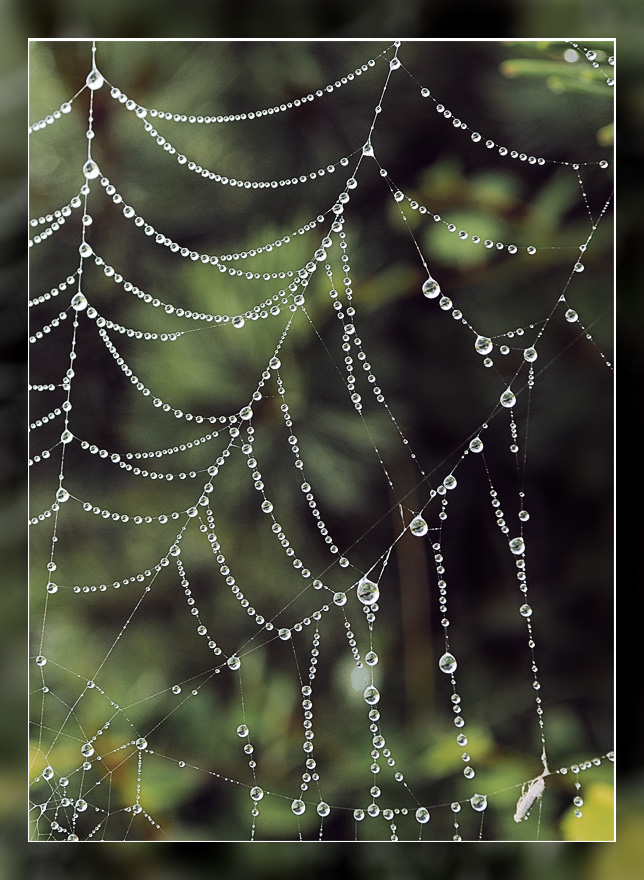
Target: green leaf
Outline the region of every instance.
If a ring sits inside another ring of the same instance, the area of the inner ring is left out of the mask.
[[[614,800],[612,787],[606,783],[595,783],[583,787],[583,805],[579,808],[572,805],[562,818],[560,825],[563,839],[567,841],[614,841]],[[582,812],[582,817],[577,817],[575,813],[578,809]]]

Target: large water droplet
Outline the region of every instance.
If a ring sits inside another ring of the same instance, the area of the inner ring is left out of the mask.
[[[341,592],[336,592],[333,597],[333,602],[338,606],[342,606],[346,604],[347,598],[345,593]]]
[[[576,311],[572,309],[568,309],[565,314],[566,321],[573,323],[578,320],[578,315]]]
[[[305,812],[306,806],[304,802],[299,799],[297,799],[292,802],[291,807],[292,812],[297,816],[301,815]]]
[[[66,502],[69,498],[69,494],[67,490],[61,487],[57,491],[56,496],[56,500],[61,503]]]
[[[475,342],[475,349],[480,355],[485,355],[492,351],[493,345],[492,341],[487,337],[478,336]]]
[[[505,391],[504,391],[500,398],[500,402],[503,407],[509,408],[513,407],[516,402],[516,398],[513,392],[509,388]]]
[[[100,175],[100,170],[97,164],[92,160],[88,159],[83,166],[82,170],[85,178],[90,179],[94,179]]]
[[[422,284],[422,291],[425,297],[433,299],[440,295],[441,291],[440,285],[431,276]]]
[[[77,812],[83,812],[87,809],[88,805],[86,801],[82,799],[78,799],[75,804],[75,808]]]
[[[264,795],[264,791],[258,786],[254,786],[250,791],[250,796],[253,801],[257,802],[261,800]]]
[[[517,537],[509,541],[509,546],[512,553],[516,555],[522,555],[525,550],[525,543],[522,537]]]
[[[409,527],[412,534],[418,537],[424,536],[428,531],[428,526],[426,522],[421,515],[417,515],[411,522]]]
[[[363,577],[360,581],[357,588],[357,596],[360,602],[366,605],[370,605],[376,603],[379,597],[379,589],[378,585],[371,581],[367,577]]]
[[[378,703],[380,699],[380,695],[379,692],[375,686],[371,685],[365,689],[363,694],[365,702],[369,705],[374,705]]]
[[[453,672],[457,667],[457,662],[454,656],[450,653],[446,653],[439,659],[439,668],[445,673],[449,674]]]
[[[242,724],[238,726],[236,731],[238,736],[243,738],[247,736],[249,732],[249,730],[246,724]]]
[[[50,766],[48,766],[43,770],[42,775],[45,780],[49,780],[53,778],[54,774],[54,769]]]
[[[239,329],[244,326],[245,322],[244,318],[239,315],[232,318],[232,324],[235,328]]]
[[[447,489],[454,489],[457,484],[456,478],[452,475],[448,475],[443,482],[443,486]]]
[[[529,347],[524,350],[524,359],[529,362],[533,362],[537,360],[538,354],[535,348]]]
[[[252,411],[251,407],[247,406],[241,409],[239,414],[242,419],[246,420],[250,420],[252,417]]]
[[[477,437],[471,440],[469,445],[469,449],[473,452],[478,453],[482,451],[484,447],[484,443]]]
[[[419,807],[416,811],[415,815],[416,819],[419,823],[423,824],[427,823],[430,819],[430,814],[428,810],[424,807]]]
[[[475,794],[470,800],[471,805],[474,810],[479,811],[484,811],[487,806],[487,799],[485,795]]]
[[[526,618],[531,616],[532,614],[532,609],[530,605],[526,604],[523,604],[519,609],[520,614]]]
[[[237,670],[241,667],[241,662],[240,658],[236,655],[232,655],[232,656],[228,658],[227,663],[228,667],[233,670]]]
[[[278,635],[281,640],[286,641],[290,639],[292,634],[290,629],[286,628],[282,628],[278,631]]]
[[[320,802],[317,806],[317,812],[321,817],[325,817],[329,815],[330,811],[329,805],[324,802]]]
[[[140,750],[144,750],[146,749],[148,745],[147,740],[143,737],[139,737],[135,742],[136,747]]]
[[[86,84],[91,90],[95,90],[101,87],[104,83],[104,79],[96,67],[94,67],[87,76],[86,80]]]
[[[85,757],[91,757],[94,753],[94,748],[91,743],[87,742],[81,748],[81,754]]]

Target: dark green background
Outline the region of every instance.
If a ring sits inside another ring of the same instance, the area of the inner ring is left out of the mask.
[[[640,63],[634,51],[642,34],[637,3],[589,5],[580,14],[578,6],[566,3],[522,5],[516,12],[509,4],[499,14],[482,21],[434,4],[406,5],[407,21],[392,23],[376,9],[376,18],[341,15],[334,21],[321,16],[311,4],[303,22],[301,11],[290,9],[275,28],[275,35],[312,35],[324,27],[329,35],[368,33],[376,37],[383,29],[403,37],[463,31],[463,24],[471,23],[476,32],[522,36],[556,32],[620,36],[622,85],[619,95],[623,136],[620,143],[624,173],[642,145],[639,107],[641,103]],[[20,181],[25,156],[22,137],[25,119],[20,76],[26,36],[156,35],[194,35],[196,28],[212,28],[212,21],[191,17],[185,3],[179,13],[167,8],[165,18],[150,18],[143,3],[125,10],[116,5],[99,9],[80,4],[30,5],[31,21],[14,18],[7,21],[3,70],[14,73],[16,88],[4,91],[7,133],[16,132],[14,139],[5,138],[5,183],[10,190]],[[471,876],[530,876],[548,870],[558,876],[627,876],[634,868],[637,849],[632,796],[627,782],[621,787],[623,808],[620,813],[621,845],[563,848],[544,845],[526,848],[492,846],[459,852],[433,847],[431,864],[424,849],[405,847],[405,871],[412,876]],[[4,618],[8,623],[23,620],[24,604],[17,598],[24,559],[19,527],[24,503],[21,483],[12,476],[23,456],[19,433],[14,426],[21,423],[21,353],[20,330],[24,299],[19,252],[23,225],[4,220],[3,257],[7,270],[3,328],[6,332],[5,363],[8,380],[4,402],[5,456],[4,511],[7,583],[17,585],[9,594]],[[49,876],[99,876],[103,870],[138,876],[147,871],[158,877],[161,869],[154,850],[142,845],[131,846],[91,860],[82,860],[46,846]],[[628,279],[634,277],[639,265],[639,250],[628,247],[640,209],[632,192],[624,192],[618,224],[621,310],[628,309],[629,321],[621,330],[621,364],[630,368],[634,347],[628,344],[638,324],[639,307],[631,296]],[[258,871],[266,873],[304,867],[306,849],[295,850],[287,845],[271,845],[269,863],[260,857],[259,868],[250,862],[249,848],[218,847],[216,861],[222,872]],[[360,861],[346,864],[354,874],[391,876],[384,849],[341,849],[350,856],[353,852]],[[233,25],[233,16],[219,5],[220,29],[213,32],[223,36],[254,35],[258,16]],[[21,838],[22,785],[9,782],[5,789],[5,813],[15,818],[16,838]],[[337,847],[327,846],[311,854],[311,867],[326,871],[342,864]],[[8,870],[24,874],[23,849],[11,844],[2,855]],[[25,680],[20,658],[7,664],[9,683]],[[169,872],[173,871],[172,853],[176,853],[177,869],[183,864],[180,847],[161,850]],[[37,873],[44,850],[28,848],[34,856],[28,872]],[[20,705],[23,686],[16,687],[16,705]],[[213,859],[204,853],[204,872]],[[637,769],[630,767],[629,779],[632,784]],[[375,865],[367,862],[366,852],[372,852]],[[396,866],[400,872],[401,857],[396,850]]]

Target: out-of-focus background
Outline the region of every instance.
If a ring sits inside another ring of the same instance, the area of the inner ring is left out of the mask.
[[[194,37],[206,34],[219,37],[292,36],[442,37],[457,34],[509,38],[567,35],[577,38],[618,37],[618,106],[622,122],[618,142],[622,176],[626,177],[642,146],[641,110],[644,102],[638,47],[643,33],[637,2],[586,6],[587,20],[580,18],[578,3],[488,3],[484,14],[459,4],[457,17],[447,4],[410,3],[353,4],[350,15],[342,4],[310,4],[301,7],[285,2],[277,4],[220,5],[209,11],[201,4],[184,3],[177,9],[150,3],[129,4],[33,3],[23,9],[4,3],[0,71],[0,111],[3,125],[1,186],[2,378],[2,533],[4,584],[1,617],[6,628],[4,672],[7,706],[0,728],[4,754],[11,759],[2,766],[3,835],[0,868],[5,876],[154,876],[177,876],[186,872],[185,848],[133,844],[70,852],[59,847],[27,845],[24,817],[24,724],[14,722],[24,716],[26,684],[26,614],[25,459],[25,357],[26,301],[24,235],[26,212],[27,37]],[[550,844],[490,846],[462,851],[406,846],[403,851],[328,844],[315,850],[283,844],[255,847],[231,845],[189,856],[192,876],[203,873],[280,875],[292,869],[313,874],[344,868],[355,876],[452,876],[456,877],[541,876],[546,870],[556,877],[634,877],[641,850],[641,770],[624,754],[618,804],[618,844],[566,848]],[[627,329],[620,330],[620,354],[616,359],[618,368],[630,368],[635,349],[632,343],[641,313],[628,279],[637,278],[639,256],[633,243],[640,206],[635,198],[623,193],[617,227],[620,282],[617,312],[628,316]]]

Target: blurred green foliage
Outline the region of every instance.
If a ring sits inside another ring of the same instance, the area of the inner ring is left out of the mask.
[[[537,580],[549,585],[538,605],[549,733],[561,764],[600,753],[612,745],[610,610],[610,426],[611,374],[565,325],[553,331],[544,350],[544,391],[532,413],[527,491],[537,514]],[[418,95],[418,86],[402,71],[388,90],[373,138],[376,154],[396,187],[473,234],[545,248],[537,257],[500,258],[495,252],[456,240],[444,227],[408,210],[408,222],[441,283],[474,324],[493,335],[540,319],[567,277],[575,247],[587,234],[589,218],[573,171],[555,164],[529,168],[476,145]],[[464,437],[491,409],[489,384],[457,327],[427,321],[417,254],[388,190],[374,168],[364,170],[347,212],[347,235],[359,332],[401,428],[426,468],[442,468]],[[311,322],[297,318],[281,353],[283,381],[306,471],[332,535],[365,568],[396,536],[398,514],[382,478],[379,455],[411,510],[424,498],[388,415],[365,408],[368,436],[352,411],[324,345],[338,352],[336,322],[319,271],[308,288]],[[101,689],[77,704],[67,759],[73,767],[78,735],[101,726],[110,698],[127,708],[101,736],[105,756],[136,730],[155,730],[154,750],[205,767],[216,736],[217,771],[237,780],[249,776],[233,730],[241,722],[239,693],[229,683],[208,681],[208,650],[199,644],[175,583],[162,572],[100,675]],[[157,148],[136,118],[104,92],[95,92],[93,156],[129,205],[180,245],[206,253],[241,252],[289,233],[292,241],[253,262],[261,273],[306,263],[320,232],[296,233],[332,204],[343,170],[298,187],[253,192],[206,185]],[[470,741],[482,788],[499,793],[499,808],[486,815],[485,838],[523,839],[527,830],[511,820],[519,782],[536,774],[533,710],[523,674],[512,660],[522,640],[505,590],[510,572],[488,547],[483,483],[469,467],[470,495],[459,510],[460,526],[445,547],[460,588],[452,599],[459,656],[472,671],[466,700],[488,693]],[[382,52],[388,43],[98,42],[97,61],[106,79],[145,107],[199,114],[247,112],[305,95]],[[560,161],[596,162],[609,154],[591,135],[611,122],[611,102],[571,89],[550,92],[543,84],[565,46],[522,46],[525,61],[534,52],[530,79],[506,78],[508,48],[499,43],[408,43],[400,49],[404,67],[486,138]],[[466,797],[469,789],[447,747],[454,734],[443,691],[432,675],[442,636],[427,600],[428,562],[412,540],[399,542],[395,553],[402,589],[389,572],[381,607],[389,625],[378,633],[388,739],[421,801],[436,803]],[[70,504],[60,522],[57,555],[66,586],[48,613],[45,653],[66,663],[46,667],[51,692],[73,694],[78,676],[90,678],[133,608],[133,586],[88,597],[71,595],[70,583],[100,584],[144,569],[163,553],[177,528],[171,521],[161,535],[120,523],[99,531],[93,519]],[[223,126],[156,124],[174,146],[205,166],[241,178],[267,180],[308,172],[360,149],[381,90],[386,60],[335,95],[326,95],[294,114]],[[277,341],[273,321],[244,328],[242,342],[224,326],[198,330],[164,346],[113,336],[120,353],[154,395],[188,412],[234,412],[246,402]],[[155,247],[94,184],[88,236],[96,253],[144,291],[197,312],[238,313],[266,295],[257,281],[245,282]],[[111,452],[184,443],[200,432],[139,401],[87,325],[80,326],[72,424],[75,435]],[[238,583],[257,607],[283,609],[295,589],[280,548],[263,539],[267,530],[244,464],[230,457],[213,497],[217,534]],[[272,647],[246,655],[243,678],[246,712],[266,788],[279,792],[298,791],[299,697],[291,661]],[[203,774],[146,756],[145,791],[151,813],[171,839],[237,839],[248,823],[248,795]],[[316,683],[316,752],[326,800],[362,799],[364,703],[351,687],[349,654],[344,661],[320,668]],[[75,495],[112,511],[153,513],[185,509],[194,493],[188,484],[138,479],[70,445],[64,485]],[[314,572],[326,568],[315,529],[308,529],[279,408],[273,391],[257,407],[255,452],[285,533],[297,536],[297,553]],[[82,94],[70,115],[31,137],[32,217],[66,203],[77,190],[85,148]],[[31,44],[30,120],[40,119],[80,89],[89,66],[89,42]],[[218,639],[226,656],[248,637],[247,625],[221,585],[207,543],[189,534],[181,545],[193,596],[207,619],[226,621]],[[570,293],[598,347],[611,359],[611,229],[604,223],[587,255],[583,287]],[[82,287],[100,314],[127,327],[170,333],[177,319],[132,298],[88,264]],[[33,249],[32,296],[74,270],[80,228],[72,218],[51,242]],[[296,835],[295,823],[277,797],[266,797],[257,824],[260,839]],[[43,566],[50,536],[36,532],[32,542],[32,620],[37,631],[42,614]],[[112,810],[136,797],[135,765],[121,762],[110,758]],[[591,165],[581,172],[589,210],[596,216],[611,192],[610,173]],[[541,812],[541,839],[556,839],[570,793],[556,785]],[[33,382],[49,381],[49,364],[65,364],[69,334],[47,340],[47,362],[32,358]],[[48,506],[57,464],[40,464],[32,510]],[[217,437],[173,469],[207,467],[223,444]],[[346,650],[341,632],[322,621],[322,653],[340,658]],[[198,687],[199,699],[179,700],[167,690],[174,681]],[[497,476],[504,467],[492,450],[503,436],[490,425],[490,467]],[[431,836],[449,838],[452,818],[435,815]],[[53,730],[65,723],[65,704],[45,716]],[[317,834],[311,809],[300,821],[305,838]],[[281,619],[298,620],[307,604],[295,600]],[[127,823],[114,813],[109,836],[127,834]],[[42,697],[37,688],[32,717],[37,718]],[[586,68],[566,62],[578,80]],[[326,835],[352,833],[341,823]]]

